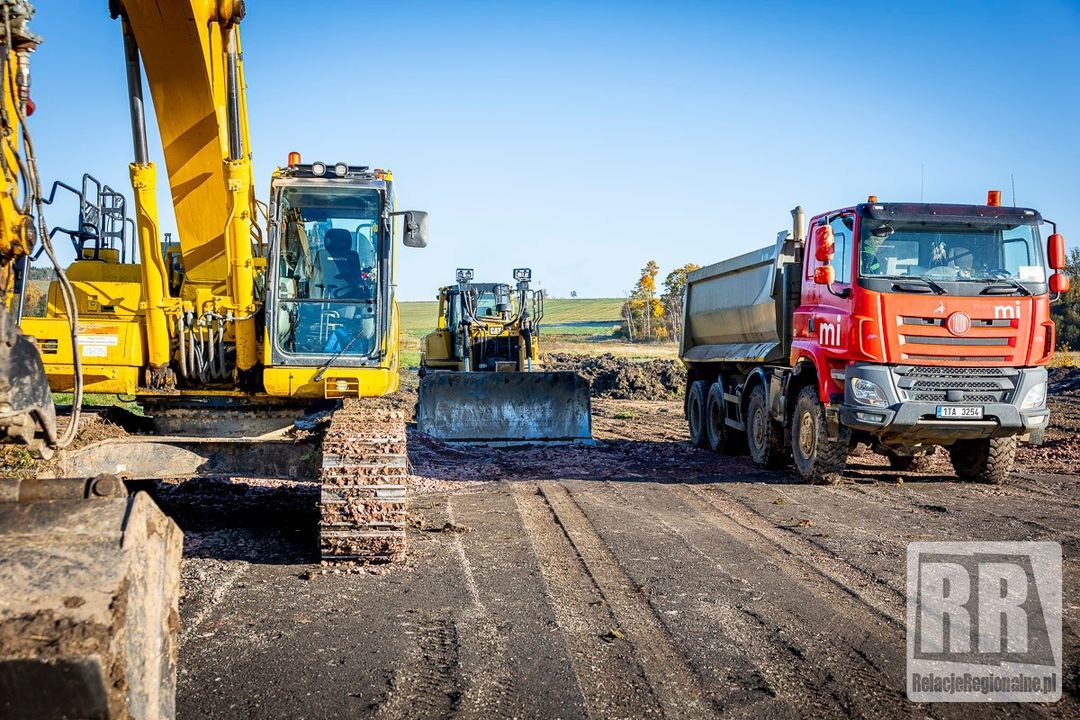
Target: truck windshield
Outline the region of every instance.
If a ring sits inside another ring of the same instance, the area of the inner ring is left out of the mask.
[[[350,355],[368,355],[375,349],[376,309],[378,281],[379,220],[381,212],[381,197],[378,190],[367,188],[299,185],[283,189],[280,202],[278,265],[278,307],[276,331],[279,346],[284,352],[303,354],[343,353]]]
[[[922,223],[870,220],[863,220],[860,236],[858,265],[861,277],[904,278],[920,278],[943,282],[1010,280],[1022,283],[1044,283],[1046,279],[1037,226],[1021,224],[1015,226],[987,225],[932,226]]]

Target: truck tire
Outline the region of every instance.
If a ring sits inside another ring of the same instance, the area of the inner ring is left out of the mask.
[[[686,413],[691,444],[695,447],[703,449],[710,449],[705,424],[705,420],[708,385],[705,381],[694,381],[687,390]]]
[[[722,384],[716,382],[711,385],[708,392],[706,404],[705,423],[708,447],[715,452],[725,454],[738,454],[740,449],[739,445],[740,433],[726,424],[726,408]]]
[[[1014,465],[1018,443],[1016,436],[1008,437],[958,441],[948,448],[951,462],[958,477],[963,481],[996,484],[1003,484]]]
[[[837,440],[828,440],[824,409],[819,399],[816,385],[810,385],[799,391],[791,423],[791,434],[792,456],[799,475],[804,481],[814,484],[834,484],[839,482],[846,465],[850,441],[850,429],[841,426]]]
[[[746,415],[747,431],[747,442],[750,456],[758,466],[768,469],[774,469],[782,466],[784,462],[784,448],[783,427],[769,416],[766,388],[762,385],[758,385],[751,391]]]

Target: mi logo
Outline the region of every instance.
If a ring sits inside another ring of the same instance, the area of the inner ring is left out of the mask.
[[[994,308],[994,319],[1020,319],[1021,311],[1019,299],[1014,305],[996,305]]]
[[[841,316],[837,315],[834,322],[825,322],[823,321],[819,323],[819,342],[822,346],[829,347],[839,347],[841,343]]]

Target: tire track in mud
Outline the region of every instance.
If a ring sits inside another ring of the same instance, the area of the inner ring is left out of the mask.
[[[634,703],[612,715],[604,711],[605,702],[618,702],[619,698],[610,696],[607,689],[593,684],[598,678],[586,669],[579,676],[592,717],[638,716],[655,713],[663,717],[705,718],[718,716],[698,678],[674,645],[671,637],[647,601],[622,570],[617,560],[567,489],[559,482],[545,481],[538,484],[540,504],[528,501],[528,489],[517,489],[529,532],[547,534],[550,545],[550,528],[558,527],[575,555],[578,571],[583,572],[609,610],[616,625],[609,630],[617,635],[611,641],[625,640],[648,686],[655,705],[647,708]],[[560,577],[568,568],[542,565],[546,581],[556,595],[564,590]],[[564,612],[576,602],[574,597],[560,598],[553,595],[557,615]],[[574,639],[578,647],[587,651],[590,639],[579,634]],[[625,682],[627,667],[616,669],[616,677]],[[570,626],[581,618],[566,617]],[[575,670],[585,667],[586,663],[575,663]],[[540,526],[547,522],[548,531]]]
[[[827,549],[796,534],[777,527],[774,522],[727,492],[720,486],[715,486],[719,492],[709,492],[696,485],[679,485],[677,492],[682,495],[689,505],[733,536],[766,555],[793,577],[804,577],[816,592],[835,598],[837,603],[852,605],[852,609],[867,611],[900,631],[906,627],[906,594],[864,569],[854,565]],[[811,572],[810,577],[803,574],[807,569]]]
[[[379,705],[374,717],[380,720],[439,720],[453,716],[460,702],[460,687],[457,628],[450,619],[435,617],[426,617],[406,625],[405,633],[413,639],[406,654],[400,671],[394,674],[387,698]]]
[[[725,622],[724,632],[731,635],[746,658],[769,682],[765,690],[776,695],[776,701],[759,700],[751,705],[730,708],[735,715],[802,716],[825,717],[849,715],[892,717],[908,715],[916,706],[907,704],[903,691],[903,626],[853,595],[853,589],[830,578],[776,546],[771,541],[727,517],[723,511],[688,492],[693,486],[673,485],[636,487],[642,497],[628,498],[616,482],[606,484],[618,501],[618,511],[635,515],[638,526],[663,528],[664,533],[706,563],[696,571],[716,576],[716,588],[731,588],[710,605],[710,612]],[[685,591],[688,580],[679,579],[679,587]],[[738,700],[734,691],[727,702]]]
[[[454,717],[469,718],[492,718],[509,716],[503,705],[509,694],[510,677],[506,661],[506,641],[496,626],[491,614],[482,599],[473,569],[460,535],[454,534],[453,547],[464,573],[470,604],[464,611],[461,619],[462,631],[469,639],[470,658],[476,661],[475,666],[470,662],[466,675],[459,710]],[[452,526],[457,525],[458,520],[454,507],[455,497],[447,498],[447,515]]]

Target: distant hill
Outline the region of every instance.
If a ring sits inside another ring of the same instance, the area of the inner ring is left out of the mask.
[[[592,335],[598,327],[615,326],[620,322],[620,311],[624,301],[620,298],[565,298],[545,300],[545,315],[542,322],[542,327],[555,334],[577,334],[586,330]],[[419,338],[434,328],[437,319],[438,305],[436,301],[399,302],[403,334]]]

